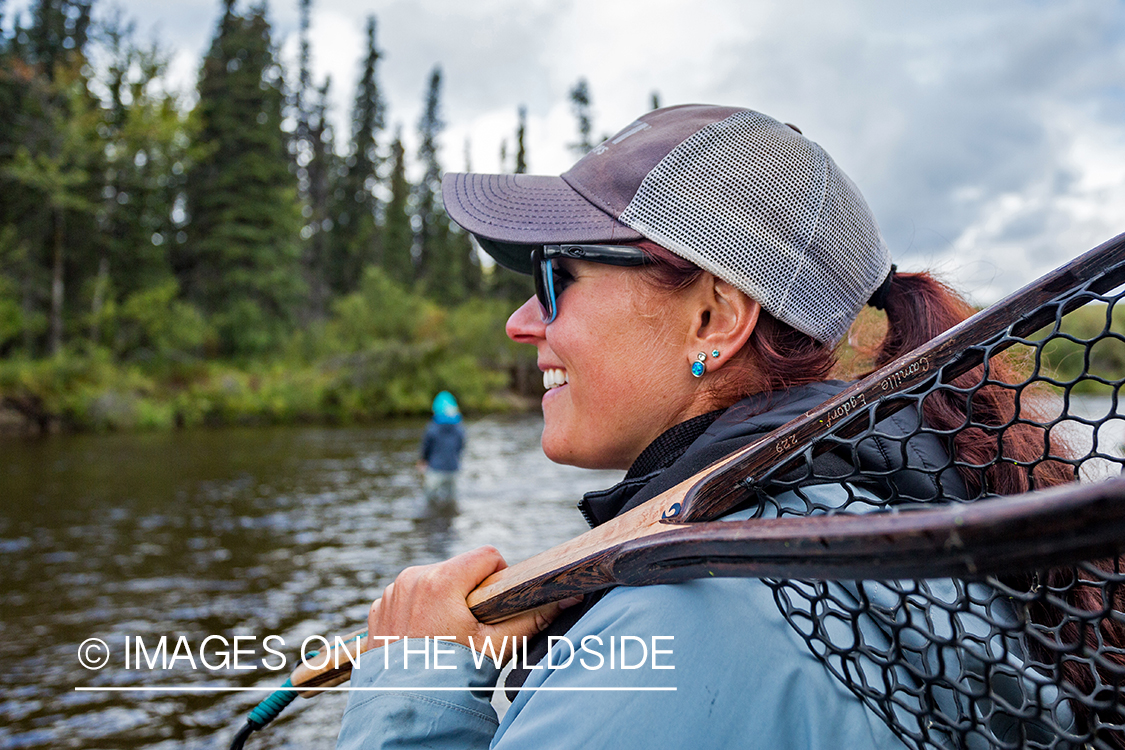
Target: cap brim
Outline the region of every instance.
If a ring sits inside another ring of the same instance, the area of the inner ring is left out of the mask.
[[[456,223],[477,237],[483,249],[504,267],[526,274],[531,273],[530,252],[535,246],[574,242],[622,242],[643,239],[642,235],[588,201],[559,177],[518,174],[489,175],[482,174],[448,173],[443,178],[443,198],[447,214]]]

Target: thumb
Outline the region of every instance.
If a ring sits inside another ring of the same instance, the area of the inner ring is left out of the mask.
[[[582,602],[583,597],[574,597],[548,604],[486,627],[482,629],[485,635],[492,635],[499,638],[508,637],[518,638],[523,637],[529,637],[538,633],[545,629],[566,609]]]

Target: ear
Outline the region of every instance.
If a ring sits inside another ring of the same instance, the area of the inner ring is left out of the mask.
[[[745,345],[757,324],[761,308],[757,302],[727,282],[705,272],[697,282],[698,286],[695,297],[696,307],[693,328],[688,337],[687,359],[695,363],[700,352],[706,355],[704,363],[707,371],[714,371],[731,359]]]

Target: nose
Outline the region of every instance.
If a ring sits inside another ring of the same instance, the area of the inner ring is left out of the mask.
[[[532,296],[522,305],[512,313],[507,322],[505,330],[510,339],[518,343],[525,343],[534,345],[545,338],[546,325],[542,322],[542,318],[536,297]]]

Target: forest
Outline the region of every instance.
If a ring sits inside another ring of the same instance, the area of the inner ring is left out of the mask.
[[[328,115],[329,83],[312,80],[308,36],[312,0],[298,0],[301,20],[298,69],[287,70],[280,59],[264,3],[242,9],[232,0],[223,0],[190,107],[166,83],[168,56],[158,43],[141,44],[130,21],[93,0],[36,0],[25,14],[8,19],[0,2],[0,426],[35,431],[132,429],[211,424],[308,421],[348,422],[426,411],[434,391],[451,389],[469,411],[511,408],[538,388],[533,351],[507,341],[502,326],[511,308],[531,294],[530,279],[482,265],[470,238],[445,217],[440,199],[441,67],[430,70],[414,153],[407,153],[401,128],[388,132],[388,108],[380,89],[376,18],[366,20],[366,46],[346,133],[335,133]],[[576,151],[590,147],[588,87],[579,79],[571,93],[579,136]],[[512,171],[526,172],[525,110],[520,106]]]
[[[442,69],[437,64],[428,74],[414,152],[407,153],[401,128],[389,132],[388,106],[380,89],[376,17],[366,19],[366,44],[345,134],[335,132],[328,114],[329,82],[312,80],[309,33],[312,0],[298,0],[301,20],[297,69],[286,69],[279,56],[264,3],[240,9],[234,0],[221,0],[212,43],[201,61],[194,97],[185,97],[167,85],[168,54],[157,42],[142,44],[128,19],[93,0],[34,0],[27,12],[8,17],[0,0],[0,431],[91,431],[253,423],[364,422],[390,415],[426,413],[434,392],[450,389],[469,412],[521,408],[541,389],[533,349],[508,342],[502,327],[509,312],[532,293],[530,279],[482,264],[471,238],[448,221],[441,204]],[[591,148],[590,87],[580,78],[569,92],[576,127],[575,154]],[[519,116],[510,169],[526,172],[526,109],[514,104]]]

